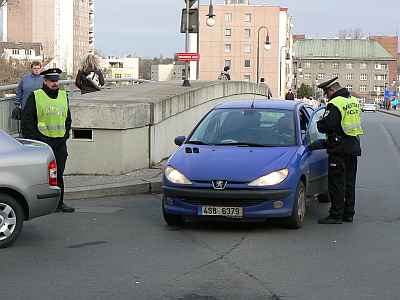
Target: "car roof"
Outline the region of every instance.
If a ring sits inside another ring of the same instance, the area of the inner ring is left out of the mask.
[[[214,109],[221,109],[244,108],[251,108],[254,101],[254,108],[259,109],[279,109],[290,110],[294,111],[299,106],[303,104],[297,101],[281,100],[261,100],[243,99],[245,100],[228,101],[218,104]]]

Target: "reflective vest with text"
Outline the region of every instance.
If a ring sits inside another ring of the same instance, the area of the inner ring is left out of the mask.
[[[336,97],[329,102],[339,109],[342,118],[341,123],[342,128],[345,134],[350,136],[354,136],[356,137],[364,134],[361,124],[361,105],[358,99],[354,97],[348,98],[343,97],[339,96],[340,97]]]

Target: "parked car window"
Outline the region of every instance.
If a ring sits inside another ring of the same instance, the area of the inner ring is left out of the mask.
[[[201,142],[207,144],[219,145],[240,144],[251,144],[263,146],[288,146],[295,145],[296,141],[295,136],[294,115],[292,111],[286,110],[260,109],[218,109],[211,112],[199,125],[193,133],[188,142]]]
[[[320,139],[326,139],[326,135],[319,132],[317,128],[317,123],[323,116],[325,112],[325,108],[319,110],[317,110],[310,120],[310,124],[309,128],[308,133],[310,137],[310,142],[312,143]]]

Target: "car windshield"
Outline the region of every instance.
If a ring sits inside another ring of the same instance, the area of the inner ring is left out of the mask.
[[[193,133],[187,143],[224,146],[225,145],[248,146],[270,147],[279,146],[290,146],[295,145],[295,130],[294,115],[292,111],[275,109],[216,109],[209,113],[198,126]]]

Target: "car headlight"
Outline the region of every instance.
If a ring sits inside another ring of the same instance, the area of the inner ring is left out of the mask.
[[[288,169],[284,169],[270,173],[255,180],[248,184],[250,186],[269,186],[276,185],[284,181],[287,177],[289,173]]]
[[[167,168],[166,166],[164,173],[166,178],[171,182],[177,184],[182,184],[189,185],[193,183],[188,179],[181,173],[177,170],[169,166]]]

